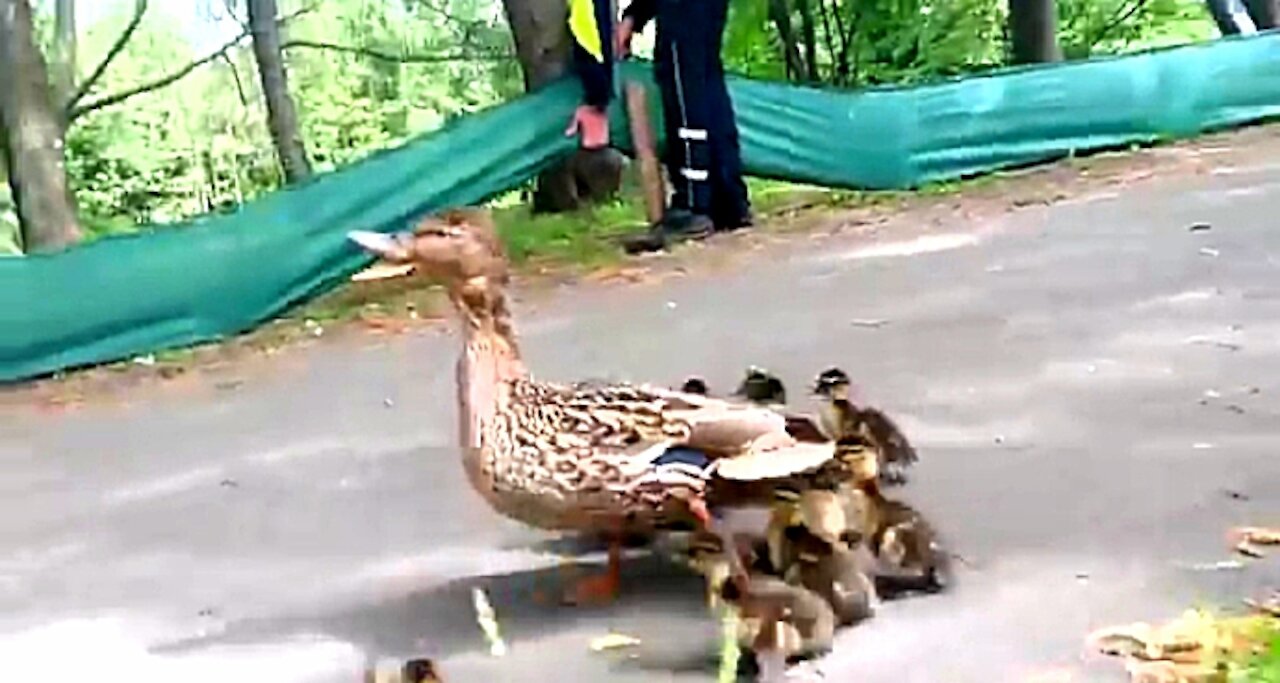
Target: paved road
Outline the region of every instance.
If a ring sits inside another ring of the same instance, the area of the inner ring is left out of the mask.
[[[650,286],[566,291],[520,313],[532,367],[547,377],[618,376],[673,383],[694,372],[727,387],[748,363],[766,364],[797,386],[830,362],[848,368],[866,396],[891,411],[919,444],[923,459],[905,495],[929,513],[970,563],[953,594],[888,603],[872,623],[843,635],[825,667],[829,679],[889,683],[1026,681],[1046,672],[1076,672],[1070,680],[1118,680],[1119,664],[1082,657],[1081,638],[1092,626],[1168,616],[1197,601],[1231,602],[1280,579],[1269,560],[1240,571],[1194,571],[1186,565],[1228,560],[1222,535],[1232,524],[1277,522],[1280,504],[1280,234],[1272,217],[1280,194],[1280,166],[1147,185],[1120,197],[1103,195],[972,224],[957,220],[907,242],[830,240],[767,252],[739,273],[681,278]],[[556,582],[556,557],[544,539],[492,515],[465,486],[453,445],[452,361],[457,339],[432,332],[388,341],[322,345],[299,355],[294,368],[247,379],[239,388],[182,394],[147,391],[126,408],[90,408],[59,416],[15,415],[0,417],[0,669],[9,681],[25,666],[92,672],[104,680],[165,681],[352,681],[365,653],[390,657],[419,652],[440,658],[449,681],[704,681],[716,627],[699,611],[697,582],[650,559],[628,565],[627,597],[613,609],[572,610],[539,606],[531,593]],[[477,584],[490,590],[512,648],[506,659],[489,658],[471,613],[469,590]],[[641,637],[645,645],[628,657],[591,654],[586,641],[612,628]],[[855,319],[887,319],[876,329],[851,325]],[[1213,224],[1208,232],[1187,230],[1197,220]]]

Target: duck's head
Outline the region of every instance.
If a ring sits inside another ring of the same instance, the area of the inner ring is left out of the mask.
[[[812,390],[815,395],[829,399],[847,399],[849,392],[851,381],[847,373],[836,367],[832,367],[819,374],[815,380]]]
[[[449,285],[456,285],[479,278],[502,281],[508,273],[505,253],[489,212],[480,208],[464,208],[444,211],[428,216],[411,229],[389,234],[366,231],[351,231],[347,237],[366,251],[392,264],[413,264],[422,272]]]

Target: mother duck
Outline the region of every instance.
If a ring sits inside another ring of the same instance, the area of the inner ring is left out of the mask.
[[[847,467],[813,423],[771,409],[643,384],[600,382],[556,383],[533,378],[523,362],[506,295],[510,275],[505,251],[486,209],[448,210],[424,219],[412,230],[391,234],[356,231],[348,239],[387,262],[412,265],[443,284],[462,321],[463,351],[456,366],[463,465],[470,484],[499,514],[536,528],[597,534],[610,543],[607,573],[579,581],[570,597],[576,600],[611,600],[619,590],[621,539],[679,527],[711,532],[711,509],[769,503],[775,484],[795,485],[846,477]]]

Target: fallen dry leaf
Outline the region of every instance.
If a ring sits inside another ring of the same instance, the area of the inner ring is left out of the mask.
[[[415,268],[414,264],[396,265],[379,262],[351,276],[350,280],[354,282],[367,282],[388,279],[405,276],[411,273]]]
[[[1240,527],[1233,530],[1239,540],[1259,545],[1280,545],[1280,529],[1264,527]]]
[[[1225,678],[1213,668],[1198,664],[1181,664],[1165,661],[1155,662],[1133,662],[1128,665],[1127,669],[1133,683],[1215,683],[1219,681],[1225,682]]]
[[[394,334],[401,334],[408,330],[408,323],[398,318],[361,316],[360,321],[366,328],[375,333]]]
[[[589,646],[592,651],[596,652],[637,646],[641,644],[641,640],[637,638],[618,633],[611,633],[595,638],[591,641]]]
[[[1262,549],[1246,540],[1242,540],[1235,546],[1235,550],[1242,555],[1252,558],[1259,559],[1265,557],[1266,553]]]
[[[1217,683],[1225,681],[1224,675],[1215,665],[1223,654],[1242,651],[1253,646],[1248,636],[1249,628],[1248,621],[1240,619],[1216,619],[1205,611],[1189,610],[1178,619],[1158,628],[1144,623],[1100,629],[1089,635],[1087,642],[1102,653],[1126,658],[1126,669],[1134,683]]]
[[[1256,612],[1273,617],[1280,618],[1280,594],[1273,596],[1264,602],[1260,602],[1250,599],[1244,599],[1244,604],[1248,606]]]

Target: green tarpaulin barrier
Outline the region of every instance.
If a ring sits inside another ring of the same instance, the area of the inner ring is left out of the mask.
[[[59,254],[0,259],[0,381],[16,380],[241,333],[334,286],[370,262],[344,239],[348,229],[391,231],[436,208],[479,202],[516,186],[573,150],[562,131],[579,93],[568,80],[539,93],[471,116],[398,148],[252,202],[236,213],[89,243]],[[902,188],[1043,160],[1070,153],[1177,136],[1256,121],[1280,114],[1280,36],[1272,33],[1109,59],[1009,71],[917,88],[836,92],[739,79],[730,82],[741,130],[745,168],[753,175],[835,187],[879,189]],[[627,64],[625,77],[650,78],[646,65]]]

